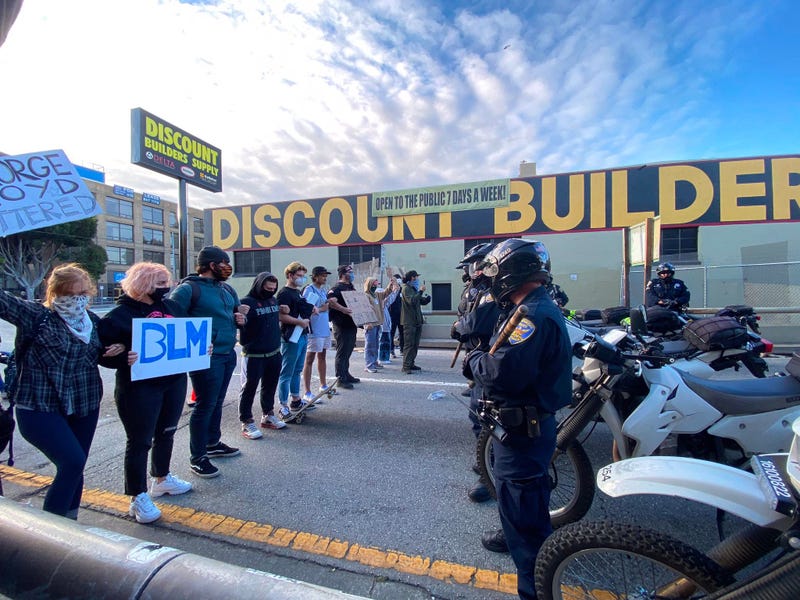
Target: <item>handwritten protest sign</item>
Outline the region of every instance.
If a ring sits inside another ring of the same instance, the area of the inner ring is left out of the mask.
[[[364,292],[350,291],[342,291],[342,295],[345,301],[347,307],[353,310],[352,318],[356,325],[363,325],[366,323],[374,323],[376,320],[375,314]]]
[[[138,352],[138,359],[131,368],[131,380],[135,381],[172,374],[181,373],[208,368],[210,364],[210,356],[207,351],[211,341],[211,318],[156,318],[152,319],[133,319],[132,351]]]
[[[16,233],[82,219],[99,214],[101,210],[94,197],[62,150],[52,150],[35,153],[12,156],[0,156],[0,235],[5,236]]]
[[[510,201],[510,179],[500,179],[477,182],[372,193],[372,216],[406,215],[424,213],[437,213],[508,206]]]

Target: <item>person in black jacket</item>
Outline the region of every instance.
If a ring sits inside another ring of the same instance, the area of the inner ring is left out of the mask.
[[[124,480],[125,494],[131,497],[129,512],[139,523],[148,523],[159,519],[162,513],[153,503],[151,497],[184,494],[193,488],[191,484],[172,475],[170,469],[174,436],[187,393],[187,375],[183,373],[131,381],[131,367],[138,359],[138,354],[132,350],[132,320],[139,318],[173,318],[187,316],[176,303],[164,297],[170,292],[170,274],[164,265],[142,261],[129,268],[121,284],[124,294],[117,300],[117,305],[100,320],[98,330],[101,342],[106,345],[122,344],[128,352],[119,355],[113,362],[107,360],[104,366],[116,368],[115,403],[127,437],[124,462]],[[148,495],[147,468],[147,452],[150,451],[150,473],[152,477]]]
[[[287,425],[274,415],[274,398],[281,369],[281,333],[279,319],[279,305],[275,296],[278,285],[278,278],[270,272],[262,272],[256,276],[248,294],[242,299],[242,303],[250,307],[247,321],[240,333],[240,342],[242,349],[241,389],[239,403],[239,418],[242,424],[242,437],[253,440],[261,438],[262,434],[255,424],[252,411],[256,391],[260,385],[260,405],[262,410],[261,427],[269,429],[283,429]]]
[[[650,281],[646,288],[646,307],[659,306],[672,310],[679,313],[687,307],[690,299],[690,292],[682,280],[674,278],[675,270],[674,266],[670,262],[666,262],[659,265],[656,271],[658,277]]]

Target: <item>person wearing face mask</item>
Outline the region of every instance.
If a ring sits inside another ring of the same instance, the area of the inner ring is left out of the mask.
[[[386,299],[394,290],[394,278],[386,290],[378,292],[378,279],[369,276],[365,281],[364,287],[364,291],[368,301],[375,314],[375,320],[364,324],[364,330],[365,344],[364,348],[365,364],[365,372],[376,373],[378,368],[383,368],[378,361],[379,343],[382,326],[384,322],[384,306]]]
[[[332,274],[324,266],[315,266],[311,273],[311,282],[303,289],[302,296],[310,303],[317,307],[318,314],[311,317],[306,358],[303,373],[303,380],[305,391],[304,400],[310,402],[314,395],[311,390],[311,377],[314,363],[316,359],[320,385],[320,392],[328,391],[326,357],[327,351],[331,346],[331,334],[329,322],[329,304],[325,287],[328,275]],[[317,403],[322,403],[321,398]],[[334,388],[333,393],[337,393]]]
[[[426,287],[420,284],[418,271],[412,270],[405,274],[404,283],[401,292],[402,305],[401,310],[401,320],[404,330],[403,365],[402,372],[409,375],[422,369],[415,364],[421,337],[421,331],[424,320],[422,315],[421,306],[427,304],[431,301],[431,297],[424,294]]]
[[[278,287],[278,278],[270,272],[262,272],[256,276],[248,294],[242,299],[242,303],[250,307],[247,322],[240,332],[240,342],[242,349],[241,388],[239,400],[239,419],[242,424],[242,436],[253,441],[263,436],[255,423],[252,410],[256,391],[260,387],[260,403],[262,414],[260,425],[263,429],[284,429],[287,425],[274,414],[274,399],[281,367],[281,333],[279,319],[279,304],[275,295]]]
[[[318,309],[301,295],[302,288],[307,284],[307,267],[296,261],[289,264],[285,269],[286,285],[278,292],[277,301],[281,308],[279,315],[282,333],[281,348],[282,361],[278,385],[278,395],[280,403],[280,416],[285,420],[308,403],[300,398],[300,380],[305,360],[308,330],[311,316],[318,314]],[[309,410],[317,408],[313,405]],[[297,327],[301,328],[298,335]]]
[[[354,279],[353,268],[349,265],[340,265],[338,269],[339,281],[328,293],[328,298],[330,311],[330,319],[333,324],[333,330],[336,343],[335,373],[339,381],[338,388],[352,389],[354,383],[359,383],[360,379],[350,374],[350,359],[355,347],[357,327],[352,318],[352,309],[347,307],[342,292],[355,290],[353,283]]]
[[[128,351],[103,364],[116,370],[116,384],[114,394],[119,416],[127,436],[124,461],[124,482],[125,494],[131,497],[129,512],[139,523],[150,523],[161,517],[161,511],[153,504],[152,497],[183,494],[193,489],[191,484],[172,475],[170,469],[174,436],[187,392],[187,377],[185,373],[168,375],[131,382],[131,367],[138,359],[138,354],[131,350],[133,319],[148,318],[173,318],[186,316],[177,304],[165,298],[170,290],[170,273],[164,265],[143,261],[130,267],[121,283],[123,293],[117,301],[117,305],[100,320],[97,330],[103,345],[122,344]],[[148,495],[147,465],[148,451],[150,451],[150,486]]]
[[[190,439],[190,468],[195,475],[206,479],[219,476],[219,470],[209,459],[225,458],[239,455],[239,449],[229,446],[221,441],[221,427],[222,409],[229,384],[237,362],[235,347],[238,327],[244,326],[249,306],[241,304],[235,290],[225,282],[233,272],[228,254],[217,246],[206,246],[200,250],[197,258],[196,275],[187,276],[169,295],[189,317],[212,317],[211,338],[213,349],[209,368],[195,371],[189,374],[196,397],[196,404],[189,421]]]
[[[18,342],[30,340],[27,350],[17,358],[17,374],[13,398],[16,405],[16,419],[21,435],[44,454],[56,467],[56,474],[45,496],[43,510],[76,520],[82,494],[84,468],[96,428],[103,389],[98,367],[98,361],[123,353],[126,349],[121,343],[103,347],[97,332],[98,316],[86,309],[95,290],[89,274],[79,265],[73,263],[56,267],[47,279],[45,299],[42,304],[17,298],[6,292],[0,292],[0,317],[17,327]]]

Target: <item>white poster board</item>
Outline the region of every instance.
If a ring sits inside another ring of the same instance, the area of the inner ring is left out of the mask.
[[[211,341],[212,318],[153,318],[132,320],[132,351],[138,353],[138,360],[131,366],[131,380],[134,381],[210,368],[210,357],[208,351]]]
[[[342,295],[348,308],[350,308],[353,312],[351,316],[356,325],[363,325],[367,323],[376,323],[375,313],[367,297],[365,292],[349,291],[342,291]]]

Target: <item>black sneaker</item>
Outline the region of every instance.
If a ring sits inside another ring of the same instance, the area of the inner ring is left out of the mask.
[[[238,448],[231,447],[220,441],[216,444],[212,446],[207,446],[207,456],[210,458],[220,458],[236,456],[240,454],[240,452]]]
[[[501,553],[508,553],[509,550],[506,538],[502,529],[499,530],[486,532],[481,536],[481,542],[484,548],[492,552]]]
[[[420,371],[421,369],[422,368],[416,365],[413,365],[409,368],[412,370],[416,371]]]
[[[352,389],[354,388],[353,384],[348,381],[344,380],[346,381],[340,381],[338,385],[337,386],[338,388],[347,389]]]
[[[347,381],[351,383],[360,383],[361,381],[361,379],[353,376],[352,375],[348,375]]]
[[[207,457],[204,457],[197,461],[190,463],[190,468],[193,473],[199,477],[204,478],[213,478],[219,476],[219,469],[213,465]]]
[[[482,483],[478,482],[469,490],[468,495],[469,500],[476,503],[482,503],[487,501],[491,499],[490,493],[487,487]]]

